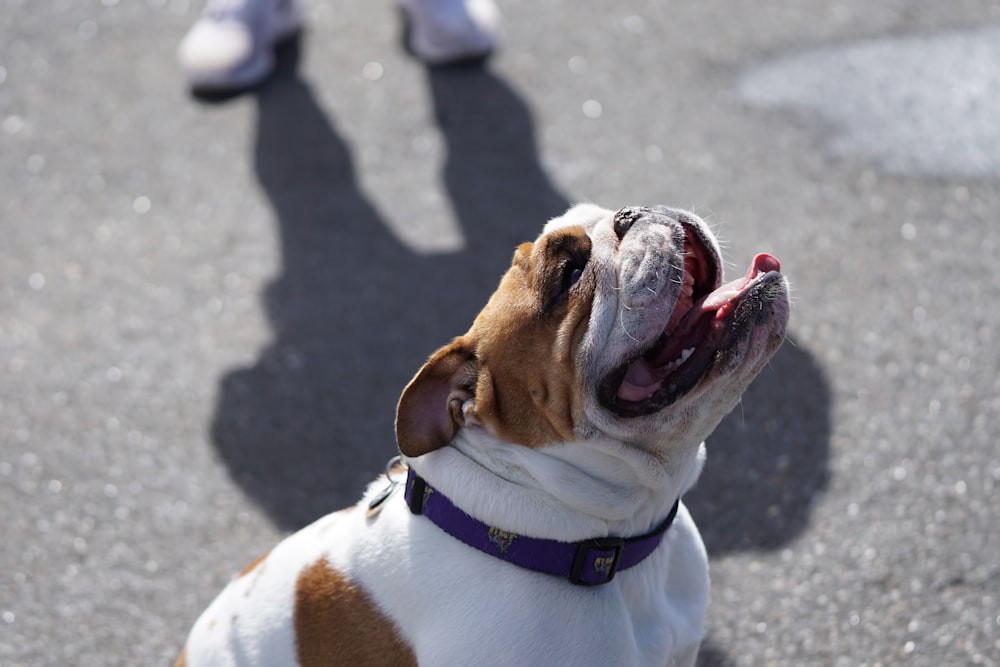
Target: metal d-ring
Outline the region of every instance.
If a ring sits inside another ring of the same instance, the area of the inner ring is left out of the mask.
[[[375,517],[381,510],[384,504],[393,494],[398,487],[403,484],[401,480],[394,480],[391,475],[391,472],[396,466],[403,465],[401,456],[395,456],[388,461],[385,467],[384,472],[385,476],[388,481],[388,485],[371,500],[366,511],[366,517],[371,518]]]
[[[384,471],[386,478],[393,484],[398,484],[402,482],[392,479],[390,472],[394,467],[400,466],[406,468],[405,464],[403,464],[402,457],[398,455],[391,458],[386,464]]]

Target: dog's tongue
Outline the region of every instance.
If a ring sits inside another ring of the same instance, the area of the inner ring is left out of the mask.
[[[666,370],[652,366],[641,358],[633,362],[629,367],[618,391],[618,396],[626,401],[637,402],[650,397],[659,387],[660,383],[666,375]]]
[[[681,340],[673,341],[664,346],[655,359],[638,358],[629,366],[618,393],[620,398],[632,402],[644,400],[657,391],[665,377],[677,366],[683,363],[701,341],[684,341],[684,332],[677,332]],[[695,322],[708,313],[715,313],[715,317],[721,318],[729,311],[728,307],[755,278],[761,274],[780,270],[780,262],[770,254],[760,253],[754,257],[746,274],[742,277],[724,284],[694,304],[678,302],[665,331],[672,333],[680,322]],[[690,325],[685,324],[682,328],[690,332]]]
[[[753,259],[745,276],[722,285],[706,297],[701,303],[697,304],[701,312],[718,310],[731,301],[755,278],[760,274],[775,271],[780,271],[780,262],[770,254],[764,253],[759,253]]]
[[[755,268],[757,273],[766,273],[771,271],[780,272],[781,268],[779,260],[768,253],[759,253],[754,258],[751,265],[751,270],[752,272]]]

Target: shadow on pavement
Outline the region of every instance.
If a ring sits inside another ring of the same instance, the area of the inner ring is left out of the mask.
[[[444,178],[468,246],[450,255],[421,256],[399,242],[359,188],[349,149],[305,82],[296,75],[297,42],[282,47],[279,72],[257,91],[258,123],[254,160],[257,176],[271,202],[280,228],[281,274],[265,291],[265,304],[275,337],[252,367],[231,371],[221,382],[213,429],[213,442],[237,483],[285,530],[295,529],[328,512],[355,502],[363,488],[396,451],[393,433],[394,406],[402,388],[430,352],[465,331],[509,264],[516,243],[536,236],[544,220],[565,210],[567,203],[549,182],[538,163],[529,112],[517,95],[486,69],[428,70],[436,113],[449,150]]]
[[[685,502],[697,523],[711,558],[736,551],[776,549],[795,538],[807,527],[813,504],[829,482],[830,389],[822,371],[808,354],[788,339],[743,396],[743,400],[707,440],[708,459],[703,473],[694,489],[685,496]]]
[[[498,242],[509,259],[518,243],[536,238],[546,220],[565,211],[569,204],[564,196],[557,192],[541,167],[534,138],[533,120],[525,104],[510,87],[485,68],[471,66],[426,69],[437,122],[446,140],[447,156],[443,177],[446,190],[464,229],[470,237],[478,232],[476,239],[495,246]],[[489,248],[472,244],[472,253],[489,252]],[[486,303],[484,299],[476,304],[477,309]],[[494,277],[499,281],[500,271]]]
[[[732,667],[735,663],[720,649],[708,638],[702,643],[696,663],[698,667]]]
[[[707,461],[701,478],[684,500],[698,526],[712,561],[734,552],[777,549],[799,536],[808,526],[813,506],[829,482],[829,455],[831,394],[823,373],[810,356],[790,338],[744,394],[742,401],[707,440]],[[710,633],[703,643],[697,662],[698,667],[730,667],[735,664],[723,647],[713,641]]]

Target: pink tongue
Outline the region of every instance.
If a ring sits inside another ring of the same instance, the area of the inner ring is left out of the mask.
[[[760,253],[754,257],[746,275],[741,278],[734,280],[719,287],[700,304],[703,311],[716,310],[732,299],[734,292],[738,292],[760,274],[775,271],[780,271],[780,262],[770,254]]]
[[[780,262],[776,258],[769,254],[765,253],[761,253],[755,256],[751,264],[751,272],[766,273],[772,271],[780,272]]]
[[[663,367],[656,365],[668,363],[670,359],[656,360],[651,363],[640,357],[630,365],[617,394],[624,400],[636,402],[647,399],[658,389],[667,372]],[[780,262],[771,255],[763,252],[754,257],[746,275],[721,286],[693,307],[698,308],[700,313],[718,310],[733,299],[735,295],[760,274],[780,270]],[[676,307],[666,331],[671,331],[676,324],[676,320],[682,319],[687,313],[688,307]],[[675,349],[668,354],[676,354]]]
[[[618,394],[622,399],[635,402],[643,400],[655,393],[666,374],[665,370],[652,367],[646,360],[639,358],[630,365],[619,389]]]

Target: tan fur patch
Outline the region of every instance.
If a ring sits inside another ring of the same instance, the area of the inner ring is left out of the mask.
[[[578,403],[583,394],[578,379],[575,354],[589,321],[594,286],[585,281],[558,299],[552,298],[562,279],[563,264],[568,254],[589,252],[591,242],[584,229],[573,227],[520,246],[497,291],[464,337],[474,347],[479,365],[479,376],[475,392],[477,417],[492,428],[503,439],[532,447],[538,447],[555,442],[575,440],[574,414],[582,408]]]
[[[252,574],[253,578],[244,591],[244,597],[249,598],[265,569],[265,565],[269,552],[267,552],[257,558],[242,571],[239,576],[241,578],[246,577]]]
[[[174,667],[186,667],[186,648],[181,650],[181,652],[174,665]]]
[[[364,592],[331,567],[325,559],[321,559],[300,574],[296,586],[294,622],[299,663],[304,667],[330,667],[335,665],[398,666],[416,666],[417,662],[411,650],[401,639],[393,623],[381,613]]]
[[[266,559],[270,552],[266,552],[257,558],[252,562],[241,572],[239,576],[243,577],[251,573],[255,569]]]

